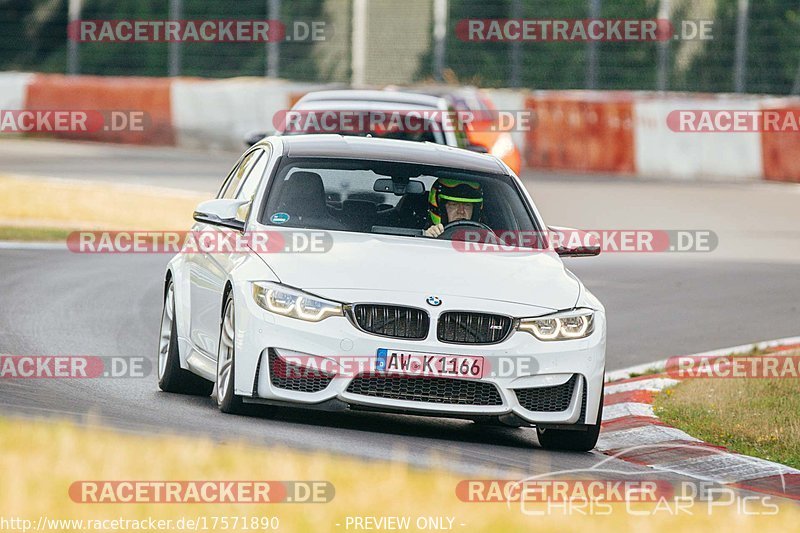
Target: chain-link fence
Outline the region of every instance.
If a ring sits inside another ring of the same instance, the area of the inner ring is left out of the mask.
[[[511,0],[242,0],[212,3],[205,0],[0,0],[0,69],[106,75],[231,77],[236,76],[269,76],[297,80],[361,85],[402,84],[434,80],[474,84],[486,87],[524,87],[534,89],[619,89],[788,94],[800,92],[800,0]],[[68,20],[140,21],[280,20],[286,33],[274,42],[129,42],[68,38]],[[576,20],[670,20],[675,34],[652,39],[574,38],[520,38],[503,25],[499,38],[487,32],[464,36],[469,22],[484,23],[488,20],[564,22],[573,31]],[[315,22],[325,23],[320,39],[298,39],[300,32]],[[706,28],[705,38],[698,34],[698,28]]]

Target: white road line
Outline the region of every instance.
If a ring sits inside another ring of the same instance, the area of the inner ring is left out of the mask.
[[[0,249],[7,250],[68,250],[66,243],[62,242],[29,242],[7,241],[0,241]]]
[[[623,379],[629,379],[633,375],[637,375],[647,373],[658,373],[663,371],[666,365],[667,359],[663,359],[658,361],[632,366],[627,368],[606,373],[606,382],[615,381]]]
[[[608,395],[616,393],[637,390],[659,391],[672,386],[678,383],[678,380],[667,378],[651,378],[635,381],[610,385],[606,385],[605,390],[605,394]]]
[[[603,406],[603,421],[609,421],[628,416],[634,416],[655,417],[652,405],[643,403],[631,402],[625,402]]]
[[[700,442],[700,440],[690,436],[686,433],[675,428],[655,425],[649,425],[640,427],[608,432],[601,432],[596,449],[602,451],[639,446],[657,444],[664,442],[678,440]]]

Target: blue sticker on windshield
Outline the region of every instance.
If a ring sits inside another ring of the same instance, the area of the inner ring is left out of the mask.
[[[270,221],[274,224],[283,224],[287,222],[290,218],[289,214],[280,212],[274,214],[270,217]]]

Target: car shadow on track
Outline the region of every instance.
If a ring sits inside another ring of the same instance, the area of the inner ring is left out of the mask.
[[[295,426],[303,426],[310,429],[324,427],[355,431],[460,442],[522,448],[538,448],[536,433],[533,428],[518,428],[477,423],[467,420],[403,414],[395,414],[355,410],[340,412],[279,406],[245,405],[245,410],[242,416],[218,414],[223,417],[239,418],[243,424],[248,420],[260,423],[277,423]],[[195,398],[169,394],[170,399],[185,401],[203,409],[216,409],[215,398]]]

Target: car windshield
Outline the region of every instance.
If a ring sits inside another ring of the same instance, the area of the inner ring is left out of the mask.
[[[509,175],[475,172],[454,168],[403,163],[353,159],[284,158],[273,179],[260,218],[262,224],[298,228],[389,234],[407,236],[419,236],[433,223],[429,214],[429,193],[437,182],[452,186],[466,183],[483,198],[479,204],[473,203],[473,224],[479,223],[494,231],[539,231],[532,213],[527,207],[515,182]]]

